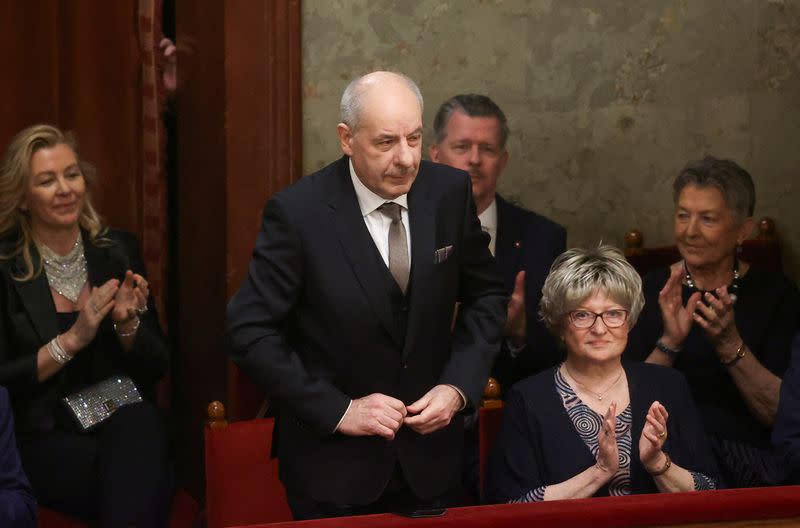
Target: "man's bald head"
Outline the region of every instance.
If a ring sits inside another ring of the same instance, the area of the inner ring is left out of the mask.
[[[336,127],[343,153],[349,157],[356,175],[367,188],[382,198],[390,200],[409,192],[418,172],[421,158],[422,138],[422,97],[415,83],[405,75],[389,72],[374,72],[352,82],[345,91],[342,98],[342,121]]]
[[[390,90],[400,86],[404,87],[413,93],[418,101],[421,116],[423,109],[423,98],[419,88],[413,80],[403,74],[385,71],[376,71],[353,80],[346,88],[343,93],[340,104],[340,121],[348,126],[354,134],[358,129],[366,99],[374,95],[380,95],[383,90]]]

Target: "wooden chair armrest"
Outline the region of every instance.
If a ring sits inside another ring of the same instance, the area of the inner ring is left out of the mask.
[[[228,424],[228,421],[226,417],[226,410],[224,404],[217,400],[210,402],[207,408],[207,416],[208,414],[207,426],[213,429],[225,428]]]

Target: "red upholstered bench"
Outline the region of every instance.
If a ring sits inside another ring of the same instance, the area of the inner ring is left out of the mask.
[[[770,523],[757,523],[758,526],[784,527],[800,526],[800,486],[784,487],[743,489],[582,499],[526,504],[516,504],[481,506],[450,509],[443,516],[434,518],[412,519],[390,514],[307,521],[302,524],[303,528],[362,528],[379,526],[383,528],[482,528],[495,527],[512,528],[533,526],[567,528],[617,528],[692,525],[702,522],[704,528],[729,526],[734,521],[775,519]],[[294,528],[294,523],[252,525],[248,528]],[[743,524],[737,526],[756,526],[751,523]]]

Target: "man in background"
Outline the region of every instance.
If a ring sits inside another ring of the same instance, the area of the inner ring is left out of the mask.
[[[434,119],[434,141],[430,149],[431,159],[466,171],[470,174],[473,194],[482,228],[490,235],[490,250],[495,257],[507,290],[510,295],[503,345],[492,371],[492,376],[498,380],[504,392],[517,381],[558,363],[563,359],[560,349],[538,318],[538,304],[543,283],[555,258],[566,249],[566,229],[543,216],[511,204],[496,193],[497,183],[508,162],[509,154],[506,148],[509,131],[506,116],[494,101],[485,95],[461,94],[450,98],[441,105]]]

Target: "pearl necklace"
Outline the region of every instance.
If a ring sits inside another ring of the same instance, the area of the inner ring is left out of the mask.
[[[75,304],[87,279],[87,265],[85,257],[82,237],[79,233],[77,239],[73,247],[67,255],[62,256],[58,254],[44,244],[37,244],[49,285],[58,293]]]
[[[734,258],[733,269],[733,279],[727,289],[729,295],[734,302],[736,301],[739,289],[739,280],[740,278],[738,270],[738,259]],[[715,292],[708,290],[702,290],[696,287],[696,285],[684,259],[684,267],[685,273],[684,282],[689,288],[703,293],[707,293],[709,292],[716,296]]]

